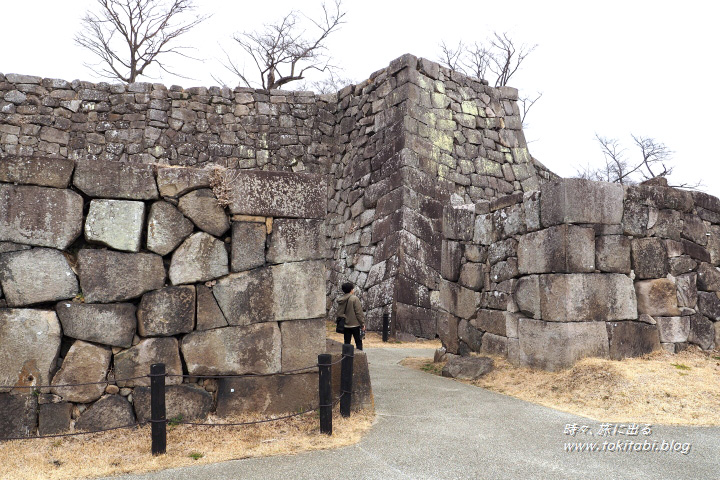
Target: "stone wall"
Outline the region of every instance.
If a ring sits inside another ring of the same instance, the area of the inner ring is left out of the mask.
[[[145,421],[149,415],[149,378],[145,378],[152,363],[164,362],[168,371],[168,418],[182,415],[185,420],[204,418],[212,410],[223,416],[255,409],[272,413],[314,407],[317,403],[317,372],[313,369],[298,373],[294,370],[316,364],[318,354],[325,352],[325,260],[328,256],[324,233],[326,183],[321,175],[258,171],[232,171],[124,163],[110,160],[7,156],[0,161],[0,386],[54,385],[37,389],[4,388],[0,394],[0,428],[5,436],[32,434],[37,424],[41,436],[74,428],[92,430]],[[197,378],[204,375],[292,373],[287,375],[214,380]],[[101,384],[71,387],[61,385],[94,382]]]
[[[443,279],[434,303],[438,318],[438,331],[448,353],[466,354],[472,351],[505,355],[512,363],[554,370],[568,367],[583,357],[594,356],[615,359],[641,355],[661,348],[674,353],[694,344],[707,351],[720,344],[720,232],[720,200],[703,193],[678,190],[660,184],[631,186],[567,179],[543,184],[539,191],[513,195],[488,202],[446,207],[444,213],[442,271]]]

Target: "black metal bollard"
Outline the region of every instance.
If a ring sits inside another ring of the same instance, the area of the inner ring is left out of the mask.
[[[320,432],[330,435],[332,434],[332,402],[331,379],[331,354],[318,354],[319,378],[319,402]]]
[[[350,344],[343,344],[342,349],[341,378],[341,387],[340,412],[343,417],[350,417],[351,408],[352,390],[353,363],[354,359],[354,346]]]
[[[389,314],[384,312],[383,316],[382,337],[382,341],[384,342],[388,342],[389,334],[389,327],[390,323]]]
[[[164,363],[152,364],[150,368],[151,392],[151,447],[152,455],[166,454],[166,413],[165,390],[165,383],[166,367]]]

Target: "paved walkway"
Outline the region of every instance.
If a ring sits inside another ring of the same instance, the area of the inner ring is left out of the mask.
[[[431,356],[432,350],[402,349],[367,349],[376,404],[377,422],[359,444],[335,450],[311,452],[290,456],[258,458],[170,470],[145,475],[118,477],[126,480],[277,479],[329,479],[346,478],[369,479],[599,479],[716,479],[720,478],[720,428],[684,427],[653,427],[650,436],[591,437],[579,434],[576,439],[614,442],[638,441],[690,443],[690,454],[663,452],[565,452],[564,444],[575,439],[563,433],[567,424],[588,425],[595,434],[601,426],[599,422],[549,409],[447,379],[402,367],[397,363],[406,356]]]

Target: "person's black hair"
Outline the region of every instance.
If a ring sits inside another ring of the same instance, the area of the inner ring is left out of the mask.
[[[343,292],[346,294],[350,293],[353,289],[354,288],[354,284],[350,282],[345,282],[347,283],[343,283],[341,287]]]

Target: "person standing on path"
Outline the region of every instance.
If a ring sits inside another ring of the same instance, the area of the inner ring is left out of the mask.
[[[337,299],[338,305],[337,316],[345,316],[344,343],[351,344],[351,337],[354,337],[356,346],[358,350],[363,351],[361,329],[364,334],[365,328],[365,320],[361,304],[359,298],[354,295],[355,289],[354,283],[346,282],[341,287],[344,294]]]

